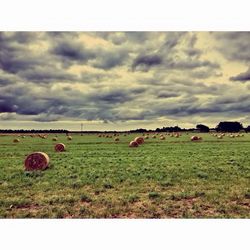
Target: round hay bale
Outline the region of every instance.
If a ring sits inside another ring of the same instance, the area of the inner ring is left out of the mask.
[[[129,143],[129,147],[138,147],[139,145],[136,141],[132,141]]]
[[[113,139],[115,140],[114,141],[118,142],[119,140],[119,138],[117,137]]]
[[[156,135],[153,135],[152,138],[156,138]]]
[[[53,136],[52,141],[57,141],[58,140],[55,136],[54,138]]]
[[[56,144],[54,148],[56,152],[62,152],[66,150],[66,146],[62,143],[57,143],[59,144]]]
[[[222,139],[224,137],[222,135],[218,135],[217,137],[218,139]]]
[[[12,141],[15,143],[19,143],[20,141],[21,140],[16,138]]]
[[[175,137],[178,138],[179,138],[179,134],[175,134]]]
[[[144,138],[142,137],[137,137],[133,140],[136,141],[139,145],[144,143]]]
[[[148,136],[144,136],[144,139],[149,139],[149,137]]]
[[[46,153],[40,152],[36,152],[29,154],[26,158],[24,164],[26,172],[27,171],[39,170],[43,170],[47,168],[49,164],[49,157]]]
[[[199,139],[199,137],[197,136],[192,136],[191,139],[191,141],[198,141]]]
[[[161,136],[160,139],[161,140],[165,140],[165,136]]]
[[[67,136],[67,140],[72,140],[72,137],[71,136]]]

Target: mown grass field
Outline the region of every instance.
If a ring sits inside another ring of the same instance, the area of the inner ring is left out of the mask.
[[[7,218],[250,218],[250,135],[246,134],[242,137],[217,139],[209,134],[201,134],[203,140],[199,142],[190,142],[190,135],[183,133],[181,137],[177,138],[167,136],[165,141],[159,140],[159,136],[155,139],[151,138],[147,139],[144,144],[137,148],[129,148],[128,144],[137,134],[120,135],[120,141],[115,143],[114,138],[100,138],[96,135],[72,135],[73,141],[68,141],[65,135],[58,135],[58,142],[66,143],[67,151],[62,153],[55,153],[54,148],[55,142],[51,140],[54,135],[49,135],[47,139],[25,137],[18,143],[13,143],[14,136],[0,136],[0,218]],[[47,170],[35,172],[25,172],[23,164],[26,155],[35,151],[42,151],[48,154],[50,158],[50,165]]]

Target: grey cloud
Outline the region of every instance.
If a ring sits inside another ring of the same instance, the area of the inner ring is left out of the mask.
[[[216,32],[212,34],[216,37],[215,38],[222,42],[222,44],[218,46],[218,50],[223,53],[223,55],[227,58],[231,60],[236,60],[245,62],[249,62],[250,60],[250,42],[249,44],[250,38],[250,32]]]
[[[134,61],[132,67],[133,70],[137,69],[140,66],[145,67],[146,69],[154,66],[159,65],[162,63],[162,58],[158,55],[139,55]]]
[[[240,74],[236,76],[230,77],[230,80],[235,81],[239,81],[243,82],[250,81],[250,67],[246,72],[240,73]]]
[[[88,60],[96,57],[95,52],[94,54],[91,50],[87,50],[82,44],[75,42],[62,41],[55,45],[56,46],[52,49],[52,53],[63,58],[63,59],[71,61],[79,61],[84,62],[88,61]]]
[[[19,73],[19,76],[29,81],[36,83],[43,83],[62,82],[74,82],[78,80],[78,77],[74,76],[76,75],[70,74],[65,72],[60,69],[49,67],[42,67],[44,68],[40,68],[30,69],[26,70]]]

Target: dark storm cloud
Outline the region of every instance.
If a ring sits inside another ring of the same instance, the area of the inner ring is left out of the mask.
[[[108,70],[118,66],[122,65],[124,62],[128,57],[128,51],[126,50],[121,49],[117,49],[113,51],[103,50],[96,51],[96,53],[98,56],[98,58],[91,64],[95,67],[100,68],[106,70]]]
[[[142,66],[146,68],[147,69],[154,66],[159,65],[162,63],[162,58],[158,55],[139,55],[134,61],[132,65],[132,69],[134,70],[138,68],[136,67]]]
[[[177,61],[171,60],[169,61],[168,61],[166,65],[168,68],[175,69],[191,69],[203,67],[216,68],[220,68],[220,65],[216,63],[213,63],[207,60],[202,61],[196,60],[185,60],[187,61],[181,60]]]
[[[249,62],[250,60],[250,42],[249,44],[250,38],[250,32],[216,32],[212,34],[219,40],[223,43],[217,47],[223,53],[225,57],[231,60],[236,60],[245,62]]]
[[[26,80],[36,83],[43,83],[62,82],[74,82],[78,80],[78,77],[72,74],[67,73],[64,71],[63,71],[60,69],[49,67],[44,67],[42,68],[37,68],[30,70],[26,70],[19,73],[19,76]]]
[[[30,43],[36,39],[36,36],[28,33],[14,33],[13,35],[8,33],[0,33],[0,68],[5,71],[9,73],[14,73],[14,74],[22,70],[24,70],[28,68],[34,68],[34,66],[40,64],[42,61],[42,59],[35,56],[29,51],[27,47],[27,43]]]
[[[158,93],[157,97],[160,98],[168,98],[177,97],[180,95],[178,93],[163,91],[159,93]]]
[[[8,49],[4,48],[6,49],[1,48],[0,51],[0,68],[5,71],[9,73],[13,73],[14,74],[19,72],[28,68],[30,69],[34,68],[35,65],[39,64],[40,60],[37,58],[33,58],[28,55],[27,54],[25,49],[19,50],[11,48]],[[24,57],[24,54],[26,54],[26,57]]]
[[[64,59],[72,61],[78,61],[85,62],[92,58],[94,58],[97,56],[91,50],[87,50],[81,43],[73,42],[66,42],[64,41],[59,43],[52,49],[52,53],[63,58]]]
[[[230,80],[235,81],[239,81],[243,82],[250,81],[250,68],[245,72],[239,74],[239,75],[231,77]]]
[[[13,76],[4,74],[2,75],[0,71],[0,86],[11,84],[16,82],[16,78]]]

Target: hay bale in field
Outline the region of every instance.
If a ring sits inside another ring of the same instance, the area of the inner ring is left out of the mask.
[[[153,135],[152,138],[156,138],[156,135]]]
[[[54,148],[56,152],[62,152],[66,150],[66,148],[65,144],[61,143],[59,143],[55,145]]]
[[[144,143],[144,138],[142,137],[137,137],[133,140],[136,141],[139,145]]]
[[[145,137],[144,135],[144,139],[148,139],[150,138],[146,135]]]
[[[115,140],[114,141],[118,142],[119,140],[119,138],[117,137],[113,139]]]
[[[58,140],[55,136],[54,138],[53,136],[52,141],[57,141]]]
[[[160,139],[161,140],[165,140],[165,136],[161,136]]]
[[[26,158],[24,164],[25,170],[28,171],[39,170],[43,170],[47,168],[49,164],[49,157],[46,153],[40,152],[36,152],[29,154]]]
[[[174,135],[176,136],[174,137],[179,138],[179,134],[178,133]]]
[[[234,138],[236,136],[232,134],[231,133],[230,138]]]
[[[136,141],[132,141],[129,143],[129,147],[138,147],[139,145]]]
[[[67,140],[72,140],[72,137],[71,136],[67,136]]]
[[[21,140],[16,138],[12,141],[15,143],[19,143],[20,141]]]
[[[199,137],[197,136],[192,136],[191,139],[191,141],[198,141],[199,139]]]
[[[223,136],[222,135],[218,135],[217,138],[219,139],[223,139]]]

